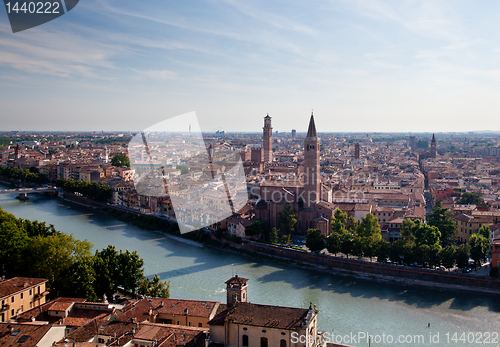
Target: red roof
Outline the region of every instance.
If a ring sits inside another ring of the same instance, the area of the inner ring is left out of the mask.
[[[25,289],[39,285],[48,281],[47,279],[33,278],[19,277],[16,277],[0,282],[0,298],[8,297],[18,292],[25,290]]]

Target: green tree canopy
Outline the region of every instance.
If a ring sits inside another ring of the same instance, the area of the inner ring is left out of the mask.
[[[484,237],[489,241],[491,237],[491,230],[489,226],[485,225],[484,225],[478,230],[478,234],[483,236]]]
[[[265,223],[262,221],[253,221],[245,230],[245,234],[248,236],[252,237],[266,234],[266,228],[267,230]]]
[[[456,264],[458,268],[463,269],[468,267],[469,265],[469,260],[470,248],[469,244],[462,244],[456,248],[455,253]]]
[[[453,214],[446,208],[442,207],[440,200],[436,202],[433,211],[427,216],[428,224],[431,226],[437,227],[441,234],[441,242],[444,247],[451,244],[454,242],[457,229],[455,224],[453,220]]]
[[[347,213],[343,212],[341,209],[337,208],[334,214],[331,218],[330,223],[332,231],[338,233],[342,233],[348,229],[346,229],[347,217],[348,219]]]
[[[313,252],[317,252],[323,250],[326,246],[325,238],[323,234],[322,236],[321,230],[317,229],[310,229],[307,231],[306,238],[306,246]]]
[[[480,267],[482,261],[483,261],[488,253],[490,248],[490,244],[489,239],[486,239],[483,235],[479,234],[474,234],[469,237],[470,253],[471,258],[474,260],[474,266],[476,270],[479,264]]]
[[[130,167],[130,161],[127,155],[125,154],[120,153],[113,156],[113,158],[111,160],[111,164],[116,167]]]
[[[278,226],[282,235],[288,235],[292,234],[295,230],[295,228],[297,221],[297,216],[290,205],[288,204],[284,204],[282,212],[279,213],[277,221]]]
[[[161,281],[158,275],[154,274],[153,279],[151,279],[144,277],[139,281],[138,286],[138,294],[149,297],[170,298],[170,291],[169,293],[170,286],[170,281]]]
[[[450,269],[454,267],[456,262],[456,247],[451,245],[442,249],[439,256],[441,261],[441,263],[445,268]]]
[[[270,242],[275,243],[279,242],[278,241],[278,235],[276,227],[273,227],[270,233]]]
[[[475,204],[477,205],[483,203],[483,199],[481,195],[475,192],[466,192],[462,194],[460,198],[457,202],[457,204],[465,205],[470,204]]]

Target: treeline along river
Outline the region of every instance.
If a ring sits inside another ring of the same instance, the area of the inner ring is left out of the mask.
[[[111,244],[122,250],[136,250],[145,262],[145,275],[152,275],[157,273],[162,280],[169,280],[171,297],[178,298],[216,300],[225,302],[225,281],[235,273],[249,279],[248,297],[251,302],[265,304],[308,308],[310,302],[316,304],[319,311],[319,328],[340,335],[358,336],[358,333],[372,335],[371,346],[499,346],[500,340],[485,342],[486,333],[500,333],[500,299],[493,295],[454,292],[375,282],[353,277],[336,275],[309,268],[303,268],[259,258],[222,251],[132,226],[90,208],[82,207],[38,194],[30,194],[26,203],[15,199],[15,194],[0,195],[0,207],[20,218],[43,221],[54,225],[57,230],[72,234],[79,239],[86,239],[94,244],[94,249],[101,249]],[[377,343],[375,338],[391,335],[396,341],[402,334],[408,343]],[[355,346],[368,346],[368,339],[363,339],[348,343]],[[423,342],[413,343],[407,335],[412,339],[416,335],[424,336]],[[0,184],[0,189],[9,188]],[[473,343],[479,341],[479,335],[483,343]],[[460,341],[461,336],[469,339]]]

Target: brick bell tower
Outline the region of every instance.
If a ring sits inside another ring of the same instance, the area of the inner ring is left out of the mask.
[[[315,203],[320,201],[320,142],[316,130],[313,114],[311,114],[307,135],[304,141],[304,199],[305,197],[304,207],[312,207]]]
[[[431,156],[432,158],[436,158],[437,155],[436,142],[434,134],[433,134],[431,142]]]
[[[263,140],[264,160],[263,158],[264,163],[270,163],[273,161],[272,142],[272,133],[271,118],[268,113],[267,115],[264,119],[263,136]]]
[[[239,277],[236,275],[233,277],[224,283],[226,283],[227,299],[227,305],[232,305],[237,302],[247,302],[247,285],[248,279]]]

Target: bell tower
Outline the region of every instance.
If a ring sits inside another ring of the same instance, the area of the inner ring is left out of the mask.
[[[268,113],[264,118],[263,137],[263,138],[264,160],[263,158],[264,163],[270,163],[273,161],[272,144],[272,133],[271,118]]]
[[[436,142],[434,134],[433,134],[431,142],[431,156],[432,158],[436,158],[437,153],[436,146]]]
[[[316,130],[313,114],[311,114],[307,135],[304,141],[304,196],[305,200],[304,203],[305,207],[310,207],[320,200],[320,142]]]
[[[247,302],[247,285],[248,279],[239,277],[236,275],[233,277],[224,283],[226,283],[227,299],[227,305],[232,305],[237,302]]]

